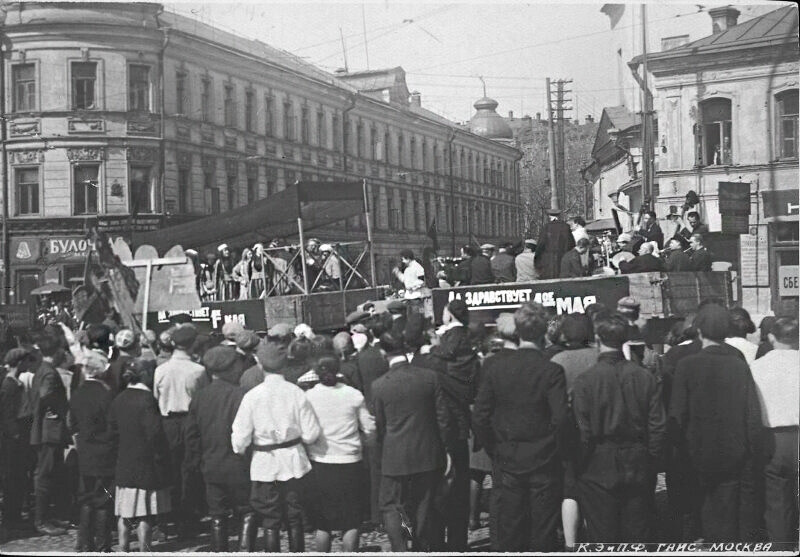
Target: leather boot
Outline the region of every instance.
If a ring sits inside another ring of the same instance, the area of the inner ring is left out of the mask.
[[[243,515],[241,521],[239,539],[239,551],[251,553],[255,551],[255,544],[258,526],[256,513],[251,512]]]
[[[76,552],[91,552],[95,551],[94,542],[94,530],[92,522],[94,513],[94,509],[87,504],[83,504],[80,508],[79,513],[79,521],[77,533]]]
[[[96,509],[94,516],[94,533],[96,545],[96,551],[101,552],[110,552],[112,545],[112,531],[114,523],[114,515],[112,510],[107,508]]]
[[[305,534],[302,521],[301,521],[296,524],[289,526],[288,535],[289,552],[294,553],[303,553],[305,550]]]
[[[280,545],[280,528],[265,528],[264,533],[265,546],[264,544],[264,551],[268,553],[280,553],[281,548]]]
[[[48,508],[48,499],[46,496],[36,495],[35,499],[34,516],[34,527],[37,532],[43,535],[54,536],[62,535],[66,534],[66,530],[45,521],[45,515]]]
[[[223,516],[212,517],[211,526],[211,551],[215,553],[228,551],[228,518]]]

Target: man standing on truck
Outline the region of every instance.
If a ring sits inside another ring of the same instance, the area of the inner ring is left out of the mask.
[[[712,258],[711,253],[705,248],[703,237],[701,234],[693,234],[690,239],[690,245],[692,252],[690,255],[691,270],[697,272],[710,272],[712,269]]]
[[[551,209],[547,211],[551,219],[545,226],[537,245],[535,255],[540,267],[540,279],[559,278],[561,259],[567,252],[575,247],[575,240],[569,226],[558,218],[561,213],[560,209]]]

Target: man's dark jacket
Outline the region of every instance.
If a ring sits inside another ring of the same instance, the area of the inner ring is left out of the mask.
[[[500,252],[490,261],[492,273],[497,283],[512,282],[516,281],[516,273],[515,258],[507,252]]]
[[[666,270],[663,260],[651,254],[643,254],[635,257],[630,262],[622,261],[619,264],[619,268],[621,273],[625,274],[647,272],[662,272]]]
[[[691,268],[692,271],[701,272],[706,272],[711,271],[712,265],[712,259],[711,254],[704,246],[701,249],[692,251],[690,256]]]
[[[699,353],[682,358],[676,367],[669,412],[670,431],[676,445],[685,444],[693,468],[703,476],[717,481],[738,474],[759,453],[762,427],[761,412],[754,382],[746,361],[719,344],[705,347]]]
[[[663,249],[664,239],[664,235],[662,230],[657,222],[652,222],[649,228],[641,228],[637,231],[646,241],[651,242],[656,242],[659,249]]]
[[[99,380],[88,379],[71,394],[69,422],[71,431],[77,434],[77,448],[79,469],[82,476],[107,477],[113,477],[116,458],[115,448],[110,432],[108,422],[108,414],[115,394],[106,384]]]
[[[356,358],[356,362],[358,369],[354,377],[355,387],[364,394],[366,406],[372,413],[372,388],[373,382],[387,372],[389,367],[378,346],[365,346]]]
[[[581,456],[578,468],[580,477],[598,484],[608,489],[623,485],[644,485],[652,468],[661,458],[666,437],[666,418],[659,386],[652,374],[637,364],[626,360],[621,351],[599,353],[598,362],[576,378],[572,393],[572,405],[581,440]]]
[[[447,411],[443,393],[434,371],[412,365],[406,362],[393,364],[386,373],[374,382],[372,391],[378,443],[382,450],[381,473],[386,476],[402,476],[433,471],[444,467],[446,462],[443,433],[447,425]]]
[[[481,381],[473,410],[473,427],[479,442],[492,457],[494,463],[506,472],[521,474],[539,471],[547,473],[556,471],[560,465],[562,456],[560,446],[568,412],[565,375],[562,367],[549,361],[541,351],[529,347],[516,350],[501,351],[484,361]]]
[[[226,484],[249,483],[249,464],[246,458],[233,452],[231,441],[232,425],[245,392],[244,388],[238,385],[238,366],[234,363],[234,368],[223,378],[215,376],[210,384],[195,395],[190,404],[187,419],[185,423],[186,463],[190,469],[201,471],[206,482]]]
[[[496,282],[492,271],[490,259],[480,254],[471,259],[470,264],[470,280],[469,284],[475,285],[486,284],[490,284]]]
[[[33,420],[30,439],[31,445],[50,444],[68,444],[70,440],[67,424],[68,402],[66,396],[66,390],[58,372],[49,362],[42,361],[39,366],[33,378],[31,389],[31,397],[33,413]]]
[[[569,226],[564,222],[559,220],[555,220],[547,223],[539,239],[536,249],[535,254],[537,265],[540,269],[540,278],[545,279],[558,278],[561,260],[564,255],[575,247],[575,241]]]
[[[583,266],[580,253],[573,248],[562,257],[560,267],[560,278],[570,278],[586,276],[588,269]]]
[[[687,272],[692,271],[692,265],[689,256],[681,250],[672,250],[665,255],[666,265],[666,270],[670,272]]]

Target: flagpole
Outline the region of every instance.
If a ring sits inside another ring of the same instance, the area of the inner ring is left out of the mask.
[[[642,203],[646,210],[653,210],[654,201],[652,197],[653,189],[653,149],[651,144],[652,98],[648,85],[647,39],[646,6],[643,2],[641,9],[642,41],[642,66],[643,70],[642,83],[643,100],[642,113]]]

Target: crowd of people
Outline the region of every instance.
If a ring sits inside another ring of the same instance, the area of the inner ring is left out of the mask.
[[[344,551],[356,551],[363,530],[384,529],[393,551],[467,551],[468,530],[480,526],[483,488],[491,484],[487,518],[493,551],[556,551],[574,549],[579,542],[653,542],[657,473],[665,472],[670,514],[669,541],[797,542],[797,462],[800,365],[797,318],[771,318],[762,323],[762,345],[751,344],[746,337],[756,330],[747,312],[705,300],[694,316],[672,328],[666,353],[660,354],[639,316],[637,300],[623,297],[614,309],[592,304],[584,314],[556,315],[533,301],[498,317],[492,328],[471,322],[465,302],[453,299],[444,310],[441,327],[433,327],[414,302],[397,300],[381,313],[358,311],[348,316],[348,329],[329,336],[304,325],[275,324],[261,335],[232,320],[217,334],[200,334],[187,318],[158,335],[98,324],[76,332],[62,323],[50,323],[29,343],[7,350],[1,388],[3,525],[19,523],[27,513],[29,523],[40,534],[56,536],[77,523],[77,551],[111,551],[116,522],[116,550],[130,551],[135,532],[139,550],[150,552],[154,535],[196,536],[207,515],[212,551],[280,551],[283,530],[291,551],[305,552],[305,533],[315,531],[315,551],[330,551],[333,535],[341,531]]]

